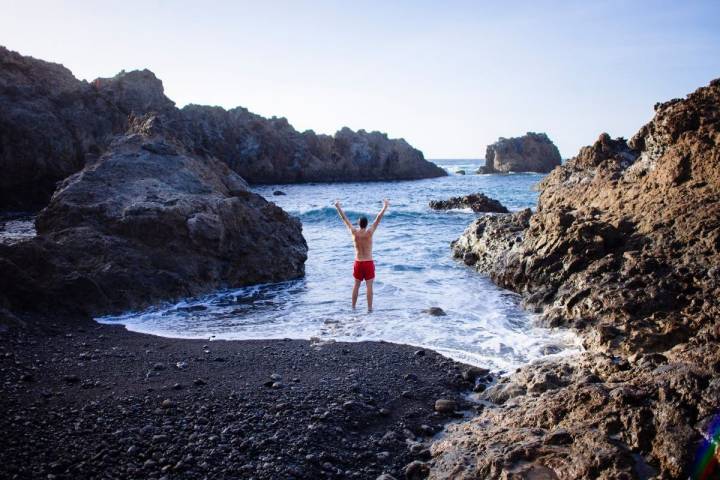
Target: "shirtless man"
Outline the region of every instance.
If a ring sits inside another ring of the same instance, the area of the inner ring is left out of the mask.
[[[381,210],[377,215],[372,225],[367,229],[368,219],[364,216],[360,217],[358,223],[358,227],[354,227],[342,209],[339,201],[335,201],[334,204],[342,220],[346,225],[352,236],[356,254],[353,271],[353,276],[355,281],[352,293],[352,307],[355,309],[360,286],[364,279],[366,283],[367,293],[368,312],[372,312],[373,300],[373,283],[375,276],[375,268],[372,256],[372,243],[373,235],[385,213],[389,206],[389,201],[385,199]]]

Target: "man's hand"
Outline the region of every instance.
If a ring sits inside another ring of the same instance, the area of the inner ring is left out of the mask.
[[[383,203],[384,208],[388,208],[390,204],[389,200],[384,198]]]
[[[334,206],[339,208],[341,205],[339,200],[335,200],[333,204],[334,204]]]

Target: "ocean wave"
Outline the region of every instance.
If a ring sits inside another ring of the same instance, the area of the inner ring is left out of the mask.
[[[339,219],[338,213],[334,207],[324,207],[307,210],[303,212],[291,212],[303,222],[314,222],[330,220],[334,221]],[[385,218],[417,219],[427,215],[429,212],[409,211],[395,210],[386,212]],[[362,212],[354,210],[345,210],[346,214],[351,221],[355,221],[361,216],[366,216],[371,223],[378,212]]]

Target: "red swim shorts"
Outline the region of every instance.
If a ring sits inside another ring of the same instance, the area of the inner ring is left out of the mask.
[[[353,270],[353,277],[357,280],[371,280],[375,278],[375,266],[373,260],[360,261],[362,260],[355,260]]]

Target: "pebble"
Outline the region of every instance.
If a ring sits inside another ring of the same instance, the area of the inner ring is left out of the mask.
[[[202,379],[198,378],[199,379],[195,379],[193,383],[194,383],[195,386],[202,386],[207,384],[207,382]]]
[[[419,480],[423,479],[427,477],[429,473],[429,468],[427,464],[416,460],[412,462],[405,467],[405,475],[406,479],[411,480]]]
[[[158,362],[153,365],[153,370],[160,371],[165,369],[165,365],[162,363]]]
[[[182,361],[176,363],[176,368],[183,370],[187,368],[189,363]]]
[[[438,399],[435,403],[434,408],[436,412],[443,413],[453,413],[457,408],[457,404],[454,400],[444,399]]]
[[[169,399],[165,399],[164,401],[163,399],[161,406],[166,409],[174,407],[175,405],[173,401]]]
[[[75,383],[79,383],[80,381],[79,377],[75,375],[65,375],[64,377],[63,375],[63,380],[68,383],[74,384]]]

